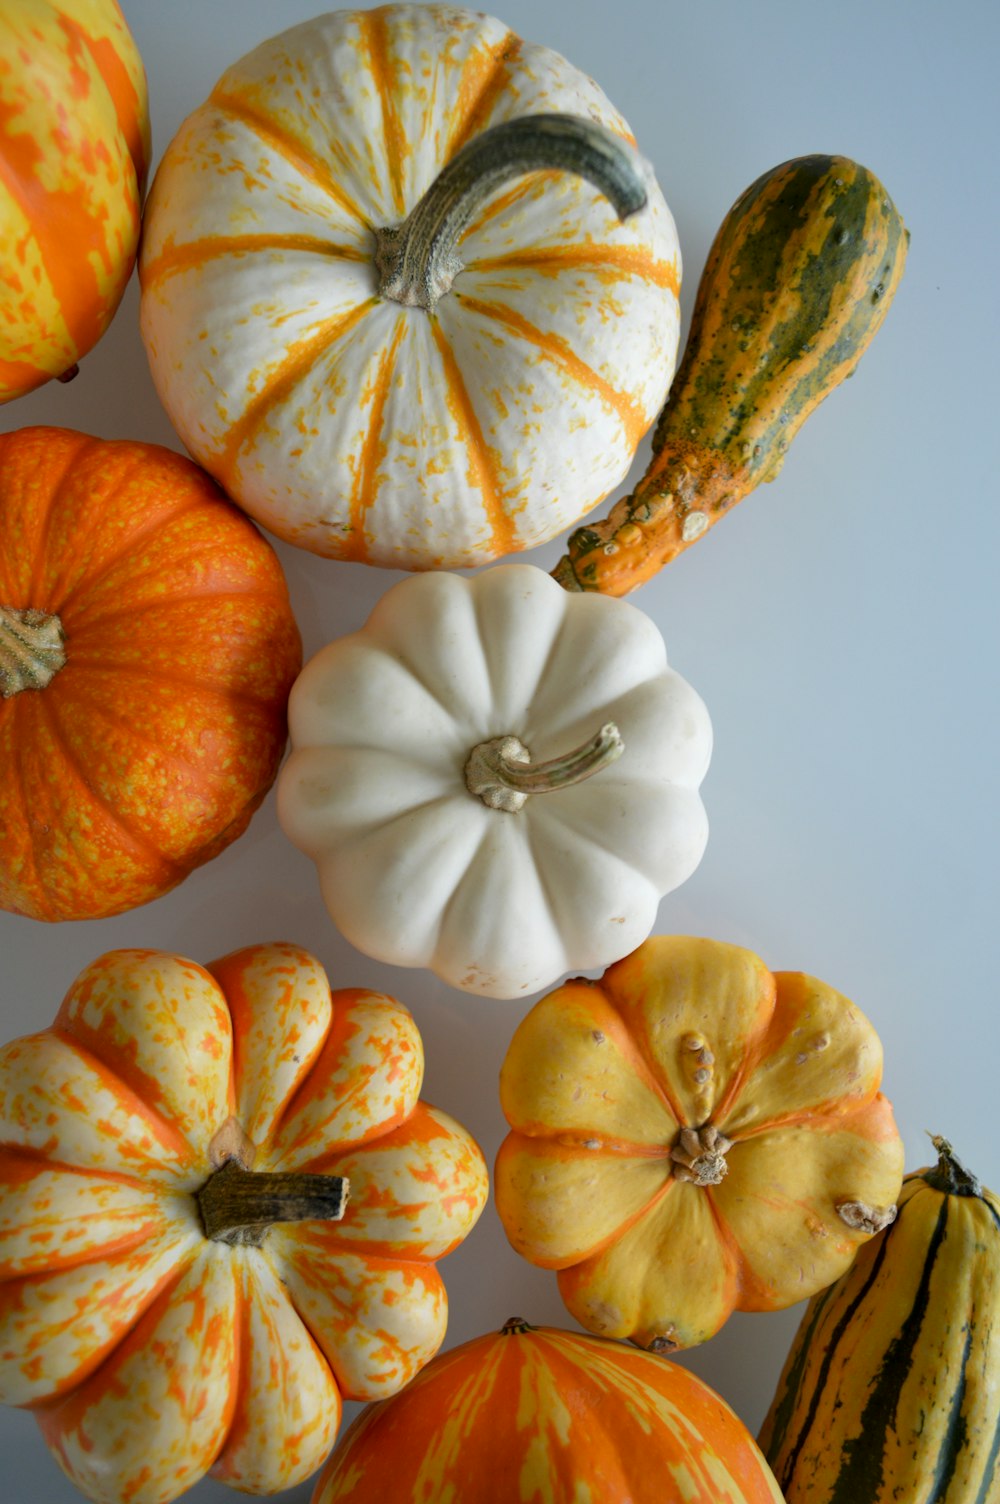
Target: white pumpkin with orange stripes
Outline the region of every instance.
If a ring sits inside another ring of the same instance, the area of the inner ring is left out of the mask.
[[[488,1181],[479,1148],[451,1118],[418,1100],[423,1071],[421,1041],[407,1009],[391,998],[358,989],[333,993],[318,961],[292,945],[258,945],[229,956],[206,969],[174,955],[142,950],[111,952],[91,964],[73,984],[51,1029],[5,1046],[0,1060],[0,1400],[33,1407],[45,1440],[77,1488],[100,1504],[168,1504],[206,1473],[249,1493],[274,1493],[300,1483],[318,1467],[336,1437],[343,1397],[377,1399],[396,1393],[434,1353],[444,1337],[448,1301],[434,1262],[462,1241],[484,1206]]]
[[[161,163],[147,209],[141,260],[143,332],[157,390],[179,434],[194,455],[251,515],[282,538],[320,554],[402,568],[471,566],[542,542],[569,527],[617,485],[662,404],[673,373],[679,330],[679,251],[671,215],[623,120],[596,85],[552,50],[523,42],[496,19],[443,5],[392,5],[320,16],[264,43],[224,74],[206,103],[185,121]]]

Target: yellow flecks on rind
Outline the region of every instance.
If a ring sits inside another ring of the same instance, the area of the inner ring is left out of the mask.
[[[6,250],[0,277],[0,402],[17,396],[66,369],[87,352],[104,331],[121,297],[135,258],[148,123],[143,67],[116,5],[42,4],[37,0],[23,0],[0,16],[0,234]]]
[[[421,397],[420,343],[404,342],[396,359],[410,375],[394,385],[382,433],[357,433],[324,392],[349,405],[379,366],[378,351],[366,342],[340,342],[328,358],[282,327],[278,307],[287,299],[297,319],[302,307],[280,285],[283,258],[299,277],[310,255],[304,236],[372,251],[371,230],[402,221],[461,141],[501,120],[538,111],[571,109],[629,137],[625,123],[592,82],[545,48],[522,45],[493,20],[434,5],[336,13],[273,38],[229,70],[206,106],[186,123],[159,170],[146,218],[142,323],[158,391],[186,443],[250,512],[286,540],[325,555],[406,568],[469,566],[546,540],[596,504],[625,473],[639,438],[663,403],[679,331],[676,289],[679,261],[674,226],[654,185],[649,210],[622,225],[591,186],[563,174],[535,174],[483,208],[460,249],[467,268],[430,318],[420,309],[397,310],[410,325],[438,320],[461,378],[448,384],[469,394],[461,424],[444,424]],[[374,273],[359,286],[359,265],[322,251],[314,259],[343,317],[374,293]],[[479,255],[493,278],[505,276],[518,307],[491,296],[489,322],[461,300],[474,286]],[[376,493],[358,517],[357,475],[388,443]],[[198,245],[228,248],[221,261],[199,263],[193,250],[183,274],[163,277],[160,269]],[[429,479],[452,472],[475,479],[457,509]],[[303,358],[295,391],[276,374],[296,338]],[[272,203],[270,234],[292,236],[286,252],[259,241]],[[515,256],[538,246],[541,269]],[[215,274],[219,265],[232,286],[220,295]],[[551,190],[551,202],[536,203],[539,182]],[[380,404],[358,417],[379,425]],[[496,375],[497,340],[504,357],[502,381]],[[265,426],[248,416],[268,408]],[[379,338],[396,337],[392,320]]]
[[[268,1141],[296,1091],[311,1070],[328,1033],[333,1015],[329,983],[320,963],[300,947],[279,943],[253,946],[232,953],[212,964],[211,973],[225,995],[234,1035],[235,1116],[254,1145]]]
[[[333,994],[318,962],[294,945],[262,945],[232,954],[208,970],[161,952],[116,952],[92,964],[73,987],[54,1029],[8,1045],[0,1054],[0,1392],[15,1403],[46,1402],[37,1413],[46,1439],[73,1480],[100,1504],[167,1504],[211,1467],[238,1487],[276,1492],[305,1480],[335,1439],[341,1390],[353,1397],[385,1398],[412,1378],[443,1340],[448,1302],[435,1262],[472,1228],[487,1198],[486,1168],[476,1144],[448,1116],[417,1101],[423,1063],[420,1039],[407,1011],[394,1000],[361,991]],[[193,1194],[217,1168],[213,1155],[222,1139],[261,1168],[303,1169],[342,1158],[356,1177],[356,1223],[276,1225],[258,1250],[207,1241]],[[254,1144],[233,1113],[242,1108],[260,1139]]]
[[[238,1340],[239,1372],[235,1409],[224,1448],[211,1469],[212,1475],[246,1492],[264,1494],[277,1493],[307,1480],[330,1451],[340,1424],[341,1404],[337,1383],[271,1264],[269,1253],[252,1249],[234,1251],[234,1262],[241,1285],[241,1327]]]
[[[439,1357],[396,1399],[362,1415],[330,1460],[315,1492],[315,1504],[364,1504],[375,1498],[430,1504],[592,1504],[662,1504],[665,1499],[692,1504],[780,1504],[780,1494],[752,1439],[726,1405],[692,1374],[662,1360],[574,1333],[529,1329],[478,1338]]]

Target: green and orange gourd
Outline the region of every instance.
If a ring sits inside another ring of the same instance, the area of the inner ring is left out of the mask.
[[[654,433],[652,462],[634,492],[617,502],[606,520],[577,528],[553,574],[565,588],[622,595],[642,584],[704,534],[759,483],[776,478],[794,434],[822,400],[854,370],[885,318],[904,268],[909,234],[882,184],[868,169],[842,156],[812,155],[791,160],[762,175],[737,199],[716,236],[700,283],[685,354]]]

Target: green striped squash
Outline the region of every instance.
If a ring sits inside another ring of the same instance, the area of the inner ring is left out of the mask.
[[[685,356],[655,431],[652,464],[633,494],[619,501],[605,521],[576,529],[553,575],[567,588],[621,595],[641,584],[697,539],[761,481],[774,479],[794,434],[823,398],[852,373],[885,317],[904,269],[909,233],[882,184],[869,170],[843,156],[810,155],[786,162],[754,181],[729,211],[712,246],[699,287]]]
[[[939,1164],[906,1177],[895,1224],[863,1247],[849,1273],[809,1302],[758,1441],[789,1504],[997,1504],[1000,1499],[1000,1200],[963,1169],[944,1139],[934,1138]]]

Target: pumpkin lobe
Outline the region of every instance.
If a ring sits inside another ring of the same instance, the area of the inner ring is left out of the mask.
[[[37,609],[0,606],[0,698],[8,699],[25,689],[44,689],[66,663],[64,631],[59,616]]]
[[[472,749],[464,769],[467,788],[490,808],[515,813],[522,808],[531,794],[550,792],[581,782],[620,757],[624,750],[624,743],[616,724],[608,721],[588,742],[568,753],[539,764],[531,765],[529,751],[517,736],[508,735],[490,739]]]
[[[234,1157],[214,1171],[197,1193],[196,1197],[206,1237],[235,1246],[261,1246],[272,1224],[313,1220],[338,1221],[343,1218],[349,1195],[349,1183],[345,1177],[304,1172],[258,1172],[245,1168]]]
[[[403,223],[375,230],[375,260],[381,297],[431,312],[463,266],[456,249],[461,236],[484,201],[510,180],[538,170],[561,170],[588,180],[610,201],[621,221],[645,207],[648,198],[639,157],[612,131],[584,117],[552,113],[518,117],[488,129],[468,142],[440,173]]]

